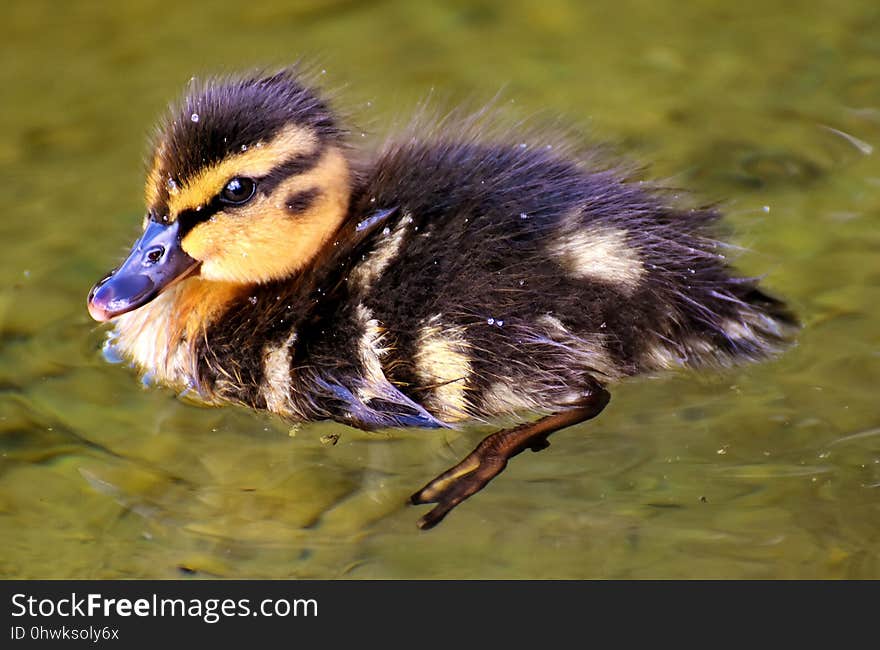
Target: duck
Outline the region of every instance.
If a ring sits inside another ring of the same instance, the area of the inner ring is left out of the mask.
[[[728,259],[730,249],[719,233],[719,209],[684,205],[677,195],[584,148],[535,131],[524,143],[521,129],[488,128],[486,118],[453,113],[427,125],[423,119],[365,151],[356,147],[351,133],[317,87],[297,65],[277,70],[194,80],[161,121],[149,151],[142,230],[124,261],[90,288],[86,304],[93,319],[113,325],[108,337],[115,351],[153,381],[213,405],[234,404],[274,414],[290,422],[332,421],[368,431],[401,428],[461,428],[473,423],[493,423],[496,429],[460,462],[411,495],[410,504],[434,506],[417,524],[427,530],[500,474],[515,455],[548,447],[548,435],[598,416],[608,404],[612,386],[628,378],[682,368],[720,368],[774,357],[790,343],[799,323],[784,302],[761,289],[758,278],[737,275]]]

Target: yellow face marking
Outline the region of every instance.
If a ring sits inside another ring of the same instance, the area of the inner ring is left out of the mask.
[[[147,206],[153,206],[158,202],[161,194],[161,185],[168,181],[162,178],[161,171],[165,147],[165,143],[160,143],[157,147],[155,152],[150,170],[147,176],[147,180],[145,188],[145,200]]]
[[[309,155],[317,149],[318,142],[314,133],[300,126],[292,125],[287,127],[268,143],[259,143],[200,171],[196,176],[184,182],[181,186],[170,189],[168,203],[170,220],[174,220],[179,213],[205,205],[216,196],[230,179],[237,176],[256,177],[266,175],[280,164],[296,155]],[[168,180],[159,177],[158,168],[155,164],[147,183],[154,188],[147,190],[147,198],[157,199],[162,184]]]
[[[246,205],[218,213],[208,220],[195,226],[181,241],[182,249],[195,259],[202,262],[201,277],[205,279],[245,283],[261,283],[289,275],[310,262],[337,230],[346,215],[350,192],[348,163],[338,148],[328,148],[315,167],[305,173],[294,176],[279,185],[270,197],[259,194]],[[306,211],[291,215],[286,208],[286,198],[295,192],[311,188],[319,189],[320,194]]]

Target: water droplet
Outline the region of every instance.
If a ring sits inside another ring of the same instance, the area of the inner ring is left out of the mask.
[[[500,319],[496,321],[496,325],[499,327],[503,327],[504,323],[504,321]]]
[[[248,147],[247,145],[243,144],[242,146],[241,144],[240,150],[243,152],[247,151]]]
[[[197,113],[193,113],[190,118],[192,122],[196,123],[199,122],[200,117],[199,116]]]
[[[374,203],[376,202],[376,198],[374,197],[373,196],[370,200],[370,203]]]
[[[491,318],[491,317],[487,319],[487,324],[489,325],[493,325],[495,322],[494,318]]]
[[[529,218],[529,216],[527,213],[523,212],[522,211],[519,215],[519,216],[521,220],[525,220]]]
[[[525,282],[526,281],[521,279],[518,283],[520,287],[521,286],[524,286]]]
[[[255,305],[257,302],[257,297],[255,296],[250,296],[248,299],[249,303],[253,305]]]
[[[170,175],[167,179],[166,184],[167,190],[172,193],[176,192],[178,190],[178,186],[176,182]]]
[[[385,227],[382,231],[382,234],[386,236],[390,234],[391,231],[389,227]]]
[[[603,329],[607,327],[607,323],[603,321],[600,325],[600,329]]]

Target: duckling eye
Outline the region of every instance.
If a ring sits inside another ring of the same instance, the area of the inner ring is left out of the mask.
[[[243,204],[252,198],[256,189],[256,184],[252,179],[244,177],[237,177],[230,180],[221,191],[220,196],[221,201],[230,204]]]

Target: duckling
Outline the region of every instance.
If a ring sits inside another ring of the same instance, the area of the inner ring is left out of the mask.
[[[375,152],[357,152],[328,102],[293,69],[195,83],[157,131],[147,177],[143,231],[126,259],[90,290],[87,309],[96,321],[113,321],[112,342],[118,352],[159,383],[195,394],[209,404],[233,403],[274,413],[290,421],[331,420],[366,430],[407,427],[440,428],[505,420],[511,425],[486,437],[465,459],[411,496],[411,504],[437,504],[418,523],[428,529],[502,472],[513,455],[547,447],[549,434],[597,416],[610,400],[609,386],[625,378],[672,368],[723,366],[766,358],[784,347],[798,324],[785,305],[730,269],[716,232],[717,210],[679,208],[668,194],[564,147],[527,145],[499,136],[481,137],[479,127],[447,120],[431,133],[392,138]]]

